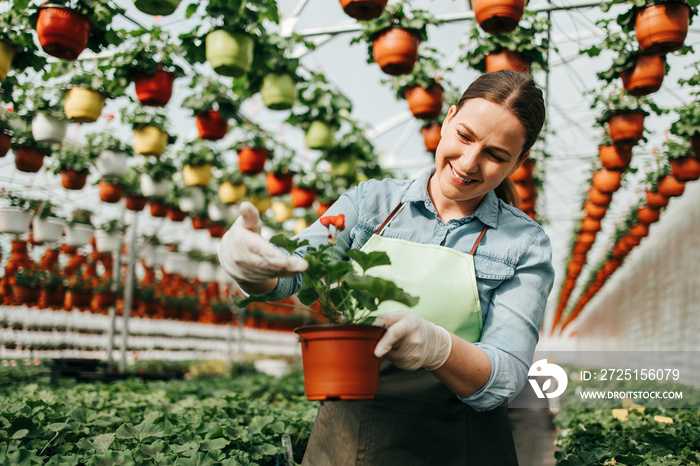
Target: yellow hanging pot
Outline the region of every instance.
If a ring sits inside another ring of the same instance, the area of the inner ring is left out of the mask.
[[[267,211],[271,206],[271,199],[268,197],[250,196],[248,199],[256,208],[261,214]]]
[[[212,164],[194,165],[185,164],[183,168],[183,177],[184,181],[187,186],[207,186],[211,178]]]
[[[309,226],[309,223],[303,218],[298,218],[296,221],[294,230],[294,234],[298,234],[300,233]]]
[[[68,90],[65,97],[64,110],[66,117],[76,123],[91,123],[96,121],[100,116],[106,101],[106,96],[96,91],[79,87],[75,87]]]
[[[144,126],[134,130],[134,151],[139,154],[159,156],[165,151],[168,139],[168,134],[157,127],[153,126]]]
[[[271,206],[274,216],[274,220],[281,223],[292,218],[293,214],[292,215],[293,209],[290,205],[280,201],[272,202]]]
[[[4,79],[7,75],[10,69],[12,60],[13,60],[15,53],[15,49],[9,44],[3,41],[0,41],[0,81]]]
[[[244,183],[233,183],[228,181],[224,181],[219,187],[218,193],[220,199],[222,203],[226,204],[230,204],[238,202],[242,200],[246,194],[247,188]]]

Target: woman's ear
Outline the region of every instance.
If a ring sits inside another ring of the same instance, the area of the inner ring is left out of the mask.
[[[514,167],[510,172],[508,176],[512,175],[528,158],[530,154],[530,150],[529,150],[525,152],[525,153],[515,165]]]
[[[444,136],[444,132],[446,127],[451,119],[453,118],[457,111],[457,107],[453,104],[449,109],[442,124],[441,129],[441,137]]]

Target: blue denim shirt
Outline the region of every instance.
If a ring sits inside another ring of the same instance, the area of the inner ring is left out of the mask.
[[[398,203],[408,203],[383,232],[383,236],[449,247],[468,254],[485,224],[488,228],[474,256],[478,291],[482,310],[483,328],[481,339],[475,344],[484,350],[490,359],[492,367],[490,379],[479,391],[461,400],[478,411],[490,410],[513,399],[525,385],[543,318],[547,299],[553,285],[554,273],[551,261],[551,247],[549,238],[540,226],[521,211],[501,201],[492,190],[487,194],[473,215],[444,222],[439,218],[427,191],[427,185],[433,169],[427,169],[415,180],[371,180],[342,195],[325,215],[345,214],[346,229],[338,234],[337,255],[344,257],[343,251],[363,246]],[[301,274],[291,278],[280,279],[277,285],[268,295],[269,300],[280,300],[297,292],[302,286]],[[310,244],[316,246],[326,242],[328,233],[326,228],[317,221],[297,236],[310,240]],[[294,252],[303,256],[303,250]]]

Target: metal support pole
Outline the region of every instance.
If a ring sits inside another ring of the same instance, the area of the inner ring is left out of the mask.
[[[244,332],[245,318],[246,308],[244,308],[239,310],[238,315],[238,347],[237,362],[240,368],[244,361]]]
[[[227,350],[227,355],[225,368],[227,373],[231,373],[233,366],[233,323],[234,322],[230,321],[227,326],[227,334],[226,338]]]
[[[126,369],[127,339],[128,337],[128,321],[133,300],[134,272],[134,268],[136,253],[136,243],[138,219],[138,213],[134,211],[134,220],[132,226],[130,246],[129,250],[127,274],[125,288],[121,347],[121,356],[119,366],[119,373],[124,373]]]
[[[111,306],[109,310],[109,319],[108,338],[106,351],[107,355],[107,373],[111,374],[113,371],[114,360],[113,362],[114,341],[116,322],[116,306]],[[113,253],[113,276],[114,278],[113,291],[116,292],[121,281],[121,256],[122,252],[123,238],[120,238],[118,250]],[[125,208],[122,206],[122,222],[123,224],[125,213]]]

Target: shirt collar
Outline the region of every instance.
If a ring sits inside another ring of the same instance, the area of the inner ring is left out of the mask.
[[[430,168],[423,171],[410,185],[402,199],[403,202],[424,202],[428,209],[436,213],[435,208],[428,194],[427,188],[429,179],[436,169]],[[493,228],[497,227],[497,222],[499,207],[499,200],[494,191],[490,191],[486,195],[473,215],[486,225]],[[470,217],[465,217],[459,221],[464,221]]]

